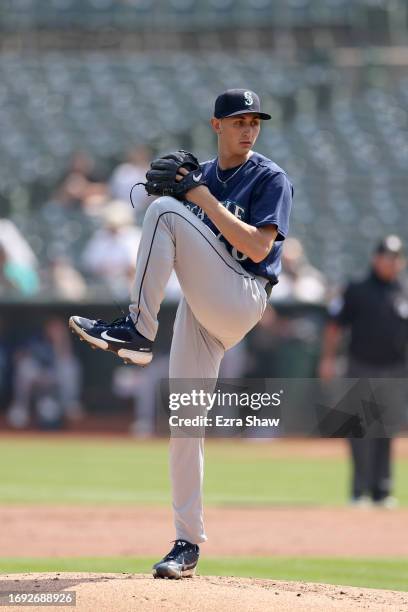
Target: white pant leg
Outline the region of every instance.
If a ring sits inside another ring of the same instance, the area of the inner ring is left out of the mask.
[[[174,519],[177,539],[183,539],[196,544],[203,542],[207,539],[204,529],[202,492],[204,465],[204,437],[180,437],[172,436],[170,440],[170,474],[172,486]],[[177,313],[170,357],[170,388],[174,379],[190,378],[208,380],[217,380],[220,363],[224,353],[221,343],[215,339],[198,323],[185,299],[181,300]],[[210,393],[213,389],[209,389],[207,383],[205,390]],[[190,358],[193,353],[195,358]]]
[[[138,331],[153,341],[157,332],[157,316],[167,283],[174,267],[184,296],[177,313],[170,358],[170,379],[201,379],[208,392],[209,379],[216,380],[224,350],[236,345],[261,318],[266,305],[266,294],[262,284],[233,259],[224,246],[206,225],[181,203],[173,198],[161,197],[150,205],[145,217],[137,261],[135,282],[132,291],[132,303],[129,308]],[[204,455],[203,438],[184,438],[172,437],[170,444],[170,467],[173,495],[173,505],[177,537],[195,543],[205,541],[202,506],[202,490]]]
[[[244,269],[230,254],[209,228],[179,201],[169,197],[162,197],[154,201],[149,207],[144,220],[142,236],[138,252],[135,281],[132,290],[132,302],[130,312],[139,332],[151,340],[155,338],[158,325],[157,316],[172,269],[175,269],[183,293],[197,320],[214,337],[221,341],[225,348],[229,348],[238,342],[260,319],[266,305],[266,293],[260,282]]]

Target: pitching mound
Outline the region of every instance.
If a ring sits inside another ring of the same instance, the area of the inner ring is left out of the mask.
[[[300,583],[228,577],[199,576],[178,581],[154,580],[151,576],[128,574],[96,574],[51,573],[47,574],[14,574],[1,576],[0,593],[2,603],[8,592],[33,593],[53,593],[76,592],[76,608],[30,606],[30,610],[50,610],[57,611],[73,609],[79,612],[87,611],[112,611],[119,612],[139,610],[147,611],[176,610],[182,612],[214,611],[237,612],[262,611],[276,609],[286,611],[359,610],[382,611],[390,609],[394,612],[406,610],[408,605],[408,594],[400,592],[309,583]],[[7,608],[11,610],[27,610],[27,606]]]

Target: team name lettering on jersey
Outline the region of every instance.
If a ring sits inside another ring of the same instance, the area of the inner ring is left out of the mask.
[[[247,256],[240,252],[223,237],[207,215],[197,206],[190,202],[183,202],[189,209],[210,228],[213,233],[225,244],[228,251],[233,258],[240,263],[245,270],[268,279],[274,285],[277,281],[281,266],[282,241],[287,234],[288,230],[293,191],[292,185],[285,172],[271,160],[254,151],[251,156],[238,172],[236,167],[221,172],[221,179],[217,170],[217,157],[201,164],[203,176],[212,195],[228,209],[235,217],[248,224],[258,228],[269,224],[274,225],[278,228],[278,235],[270,252],[265,259],[258,263],[254,262]],[[250,105],[250,96],[246,96],[246,102]]]
[[[184,203],[185,207],[188,209],[203,222],[206,217],[206,215],[202,209],[197,205],[193,204],[187,200],[185,200]]]
[[[236,217],[241,220],[244,220],[245,209],[239,205],[234,201],[228,199],[221,203],[224,207]],[[225,240],[220,231],[217,235],[217,238],[223,241],[226,245],[228,250],[234,259],[241,262],[249,258],[239,251]]]
[[[245,211],[245,209],[237,204],[235,201],[229,200],[228,199],[225,201],[220,203],[236,217],[243,220]],[[243,261],[249,257],[240,252],[226,241],[219,231],[216,235],[218,239],[222,241],[226,245],[228,250],[233,257],[238,261]],[[186,200],[184,204],[193,214],[203,221],[208,219],[207,215],[204,212],[199,206],[195,205],[190,202]]]

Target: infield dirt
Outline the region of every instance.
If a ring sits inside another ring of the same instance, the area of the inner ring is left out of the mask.
[[[408,539],[404,537],[408,520],[408,508],[391,511],[380,509],[285,507],[247,508],[235,507],[211,507],[206,509],[205,516],[209,541],[202,546],[203,555],[214,556],[262,556],[383,557],[408,557]],[[13,506],[0,506],[0,523],[2,527],[1,550],[4,557],[13,557],[17,549],[22,557],[140,556],[163,556],[174,536],[171,509],[152,506]]]

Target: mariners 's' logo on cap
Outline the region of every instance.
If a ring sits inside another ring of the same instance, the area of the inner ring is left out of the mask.
[[[251,91],[245,91],[244,94],[244,101],[245,105],[250,106],[254,103],[253,96]]]

